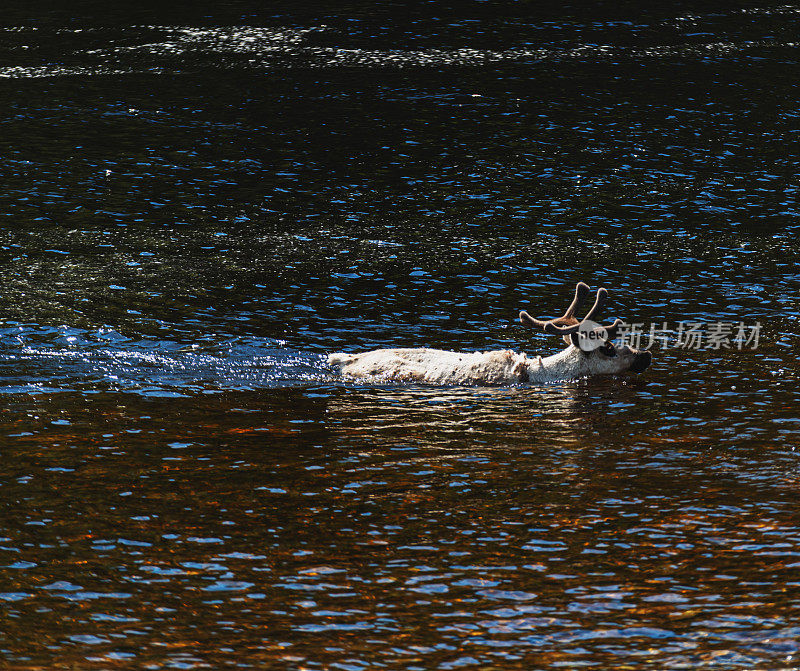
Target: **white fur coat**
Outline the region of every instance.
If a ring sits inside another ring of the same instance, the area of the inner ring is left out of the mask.
[[[572,345],[558,353],[544,358],[506,350],[465,353],[422,348],[412,349],[384,349],[355,354],[339,353],[330,354],[327,361],[343,375],[354,378],[371,378],[390,381],[440,384],[503,385],[519,383],[544,383],[599,374],[613,374],[632,369],[633,361],[643,354],[627,347],[617,348],[613,358],[597,352],[587,353]],[[650,353],[646,353],[646,365],[650,360]],[[643,369],[640,361],[638,373]]]

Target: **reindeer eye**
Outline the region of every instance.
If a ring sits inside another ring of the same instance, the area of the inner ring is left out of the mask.
[[[599,348],[602,353],[610,358],[618,356],[615,348],[612,343],[607,343]]]

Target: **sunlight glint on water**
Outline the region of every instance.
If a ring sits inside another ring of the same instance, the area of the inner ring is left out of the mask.
[[[13,668],[283,668],[298,669],[793,668],[798,652],[799,576],[797,326],[800,311],[796,106],[798,6],[782,4],[741,9],[722,2],[698,12],[665,2],[657,7],[424,3],[418,7],[273,3],[256,9],[244,0],[178,5],[109,7],[93,1],[35,9],[13,3],[2,12],[0,238],[0,492],[0,600],[6,605],[0,657]],[[578,279],[612,291],[607,317],[676,328],[681,321],[762,324],[758,349],[654,349],[654,364],[645,374],[502,388],[359,384],[335,378],[324,364],[326,352],[409,346],[553,353],[559,339],[524,331],[516,321],[520,308],[542,317],[557,315]]]

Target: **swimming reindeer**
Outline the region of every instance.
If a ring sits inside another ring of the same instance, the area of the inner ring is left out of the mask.
[[[650,365],[652,357],[650,352],[637,350],[625,345],[617,347],[612,342],[623,323],[620,319],[605,327],[593,323],[609,297],[606,288],[598,289],[594,305],[580,323],[574,313],[590,293],[590,288],[581,281],[576,287],[574,299],[562,317],[545,321],[535,319],[523,310],[519,315],[521,323],[528,328],[542,328],[546,333],[562,336],[567,345],[566,349],[548,357],[532,356],[507,350],[467,353],[421,348],[384,349],[355,354],[333,353],[328,356],[328,363],[345,376],[356,378],[375,378],[390,381],[459,385],[497,385],[521,383],[543,383],[595,375],[642,372]]]

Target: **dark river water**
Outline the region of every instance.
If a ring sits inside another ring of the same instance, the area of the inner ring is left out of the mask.
[[[227,668],[324,669],[792,669],[800,665],[800,367],[800,169],[800,5],[777,3],[596,2],[590,7],[529,2],[320,3],[112,3],[4,2],[0,22],[0,660],[8,669]],[[577,280],[611,289],[609,316],[661,330],[645,374],[502,388],[408,386],[343,382],[326,367],[325,353],[391,346],[558,351],[558,338],[526,332],[514,321],[520,309],[550,317],[562,310]],[[759,342],[678,347],[677,336],[694,323],[747,329]]]

